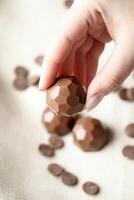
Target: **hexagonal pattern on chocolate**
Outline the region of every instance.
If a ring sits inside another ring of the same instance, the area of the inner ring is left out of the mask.
[[[86,94],[83,87],[82,83],[77,79],[75,77],[71,76],[72,77],[66,77],[58,78],[53,86],[52,86],[47,90],[46,95],[46,102],[47,104],[53,111],[62,115],[69,116],[71,116],[81,111],[82,111],[83,107],[85,103],[86,98]]]
[[[53,111],[48,108],[46,108],[42,115],[42,122],[45,127],[48,131],[50,133],[54,133],[60,136],[62,136],[66,134],[71,131],[72,128],[75,122],[75,119],[77,118],[71,117],[59,116],[54,113]]]
[[[99,120],[88,117],[82,117],[78,119],[75,124],[72,131],[73,133],[74,142],[84,151],[95,151],[99,150],[106,144],[108,139],[108,135],[104,128],[103,127]]]

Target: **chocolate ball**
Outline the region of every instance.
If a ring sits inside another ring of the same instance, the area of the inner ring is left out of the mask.
[[[49,107],[55,112],[62,115],[67,116],[71,116],[81,111],[82,111],[83,107],[85,103],[86,98],[86,94],[83,87],[82,83],[77,79],[75,77],[71,76],[72,77],[68,77],[58,78],[55,83],[55,84],[48,89],[46,93],[46,102]]]
[[[72,131],[73,131],[73,135],[74,141],[82,150],[87,151],[97,151],[101,149],[106,143],[108,139],[108,134],[103,127],[99,120],[93,118],[87,117],[82,117],[78,119],[75,124]]]
[[[48,131],[50,133],[54,133],[60,136],[64,136],[66,134],[70,131],[71,131],[72,128],[75,122],[76,118],[74,116],[73,118],[71,117],[60,116],[56,115],[53,111],[48,108],[46,108],[42,115],[42,122],[45,127]]]

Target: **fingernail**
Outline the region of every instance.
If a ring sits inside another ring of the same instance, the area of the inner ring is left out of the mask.
[[[96,94],[96,95],[89,97],[87,97],[86,106],[86,110],[89,111],[96,107],[98,103],[102,100],[104,96],[100,95],[101,94]]]

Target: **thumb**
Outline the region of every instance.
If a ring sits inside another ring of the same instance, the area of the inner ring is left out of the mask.
[[[94,108],[103,98],[103,97],[107,95],[113,91],[126,79],[133,69],[134,63],[134,52],[132,42],[132,40],[126,43],[126,40],[124,44],[124,41],[117,45],[111,57],[104,67],[103,67],[101,71],[98,72],[90,84],[88,89],[86,105],[86,110],[90,110]]]

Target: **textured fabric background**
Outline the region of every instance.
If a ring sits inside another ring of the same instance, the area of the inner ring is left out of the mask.
[[[47,140],[48,135],[41,125],[41,115],[45,105],[44,98],[44,93],[40,92],[34,88],[30,88],[23,92],[19,92],[13,89],[12,82],[14,76],[13,71],[15,65],[20,64],[24,64],[29,68],[31,73],[40,73],[40,68],[35,65],[33,61],[35,56],[45,51],[51,41],[59,23],[67,11],[64,7],[62,0],[0,0],[0,200],[89,200],[114,200],[130,200],[134,198],[134,172],[133,174],[134,165],[133,161],[129,161],[122,156],[121,151],[124,145],[129,144],[134,144],[134,140],[127,137],[123,131],[124,127],[130,122],[134,122],[134,104],[124,102],[120,100],[116,94],[112,94],[105,98],[101,104],[93,111],[85,115],[90,115],[98,118],[114,129],[114,134],[113,141],[105,148],[101,151],[96,153],[84,153],[77,148],[73,143],[71,134],[64,138],[66,145],[64,149],[58,151],[53,159],[47,159],[41,156],[37,150],[39,144]],[[52,162],[57,162],[61,164],[70,171],[79,176],[80,181],[78,187],[72,188],[65,186],[58,180],[50,175],[47,171],[46,166]],[[82,192],[81,185],[86,180],[92,180],[98,183],[101,188],[101,194],[95,197],[89,197]],[[107,48],[101,59],[100,64],[104,63],[114,48],[112,43],[107,46]],[[134,86],[134,81],[131,76],[125,83],[128,86]]]

